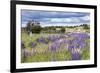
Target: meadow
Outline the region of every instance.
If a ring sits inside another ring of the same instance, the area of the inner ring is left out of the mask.
[[[45,62],[60,61],[67,61],[82,60],[86,60],[90,59],[90,37],[89,33],[81,32],[75,32],[61,33],[57,34],[56,32],[56,34],[52,33],[38,33],[40,34],[36,33],[32,34],[31,36],[24,32],[22,32],[21,35],[21,62],[23,63],[38,62]]]

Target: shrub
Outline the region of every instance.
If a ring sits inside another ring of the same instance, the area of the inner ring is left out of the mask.
[[[89,26],[87,24],[83,24],[83,28],[85,29],[89,29]]]
[[[61,32],[64,33],[65,33],[65,28],[61,28]]]

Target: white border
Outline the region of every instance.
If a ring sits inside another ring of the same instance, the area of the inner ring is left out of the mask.
[[[42,6],[28,5],[16,5],[16,69],[31,68],[47,67],[60,66],[66,66],[79,65],[94,64],[94,10],[92,9],[76,8],[64,7],[58,7],[46,6]],[[21,54],[21,47],[20,49],[21,43],[20,45],[21,39],[21,14],[20,16],[21,13],[21,9],[35,10],[39,10],[54,11],[66,11],[81,12],[89,12],[90,14],[90,23],[91,27],[90,25],[90,31],[93,31],[91,32],[90,32],[90,36],[91,34],[90,39],[91,39],[90,42],[90,60],[75,61],[68,61],[54,62],[46,62],[32,63],[21,63],[21,56],[20,58]]]

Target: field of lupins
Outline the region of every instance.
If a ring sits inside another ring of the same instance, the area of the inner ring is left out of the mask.
[[[58,61],[66,61],[81,60],[88,60],[90,57],[90,35],[86,33],[81,32],[79,33],[74,33],[58,34],[34,34],[31,36],[27,35],[29,34],[23,33],[22,32],[21,51],[21,58],[22,56],[21,61],[23,63],[38,62],[43,62]]]

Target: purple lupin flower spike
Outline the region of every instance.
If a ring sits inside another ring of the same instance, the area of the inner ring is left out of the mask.
[[[47,38],[41,37],[37,39],[37,42],[47,44],[49,42],[45,39]]]
[[[72,53],[72,60],[80,60],[80,54],[78,53]]]

